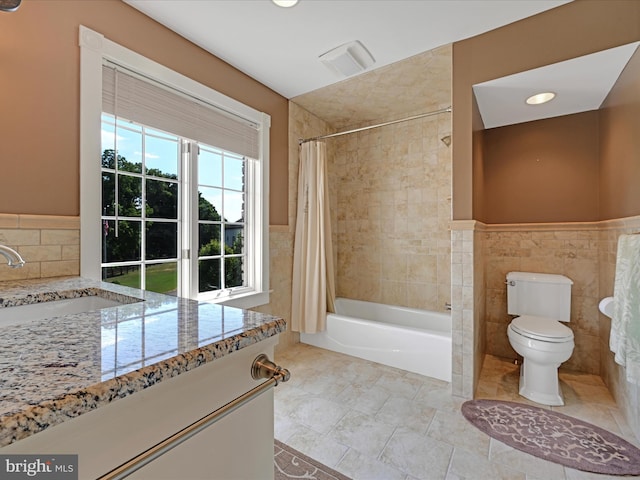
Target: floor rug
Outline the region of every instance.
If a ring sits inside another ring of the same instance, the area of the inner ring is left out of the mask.
[[[309,457],[283,443],[276,440],[274,442],[274,458],[275,480],[303,479],[314,480],[350,480],[348,477],[332,469]]]
[[[494,438],[512,447],[540,458],[582,471],[612,475],[640,475],[640,449],[621,438],[599,427],[572,417],[543,408],[512,402],[493,400],[474,400],[465,402],[462,406],[462,413],[466,419],[479,429]]]

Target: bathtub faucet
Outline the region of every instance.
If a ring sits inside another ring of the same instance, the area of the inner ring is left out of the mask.
[[[19,268],[23,266],[25,262],[19,254],[18,252],[4,245],[0,245],[0,254],[4,256],[8,260],[7,266],[14,268]]]

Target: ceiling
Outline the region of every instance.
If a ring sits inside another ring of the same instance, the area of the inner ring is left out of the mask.
[[[128,4],[321,118],[337,129],[386,121],[444,108],[450,105],[450,91],[451,73],[451,44],[564,4],[568,0],[301,0],[292,8],[280,8],[268,0],[122,0]],[[638,45],[637,43],[475,85],[474,90],[485,126],[489,128],[595,109],[599,107]],[[376,62],[360,74],[344,77],[329,68],[317,58],[331,49],[355,40],[362,42]],[[525,97],[540,91],[557,92],[557,98],[548,104],[531,107],[524,104]]]
[[[292,8],[278,7],[268,0],[123,0],[128,4],[289,99],[345,79],[325,66],[317,57],[354,39],[362,42],[376,61],[367,71],[374,70],[423,52],[488,31],[563,4],[568,0],[301,0]]]

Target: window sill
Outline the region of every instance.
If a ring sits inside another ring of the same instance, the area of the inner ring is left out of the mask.
[[[221,299],[207,298],[203,298],[203,300],[212,303],[217,303],[222,305],[244,309],[249,309],[268,304],[270,300],[270,296],[269,292],[249,292],[251,293],[241,294],[231,297],[225,297]]]

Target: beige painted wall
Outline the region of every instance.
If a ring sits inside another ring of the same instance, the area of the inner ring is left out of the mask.
[[[610,219],[632,216],[640,214],[640,84],[640,50],[636,50],[635,54],[624,69],[600,110],[600,176],[600,219]]]
[[[581,222],[598,220],[599,119],[598,110],[484,130],[483,138],[483,178],[474,178],[475,187],[482,181],[484,216],[476,219],[491,224],[537,222]]]
[[[103,34],[110,39],[235,99],[271,115],[271,157],[270,188],[271,224],[287,224],[288,184],[287,168],[288,101],[268,88],[191,43],[119,0],[48,0],[44,1],[25,1],[17,12],[0,14],[0,30],[2,66],[0,77],[0,101],[3,113],[0,117],[0,159],[3,183],[0,193],[0,213],[77,216],[80,208],[79,189],[79,62],[78,27],[82,24]]]

